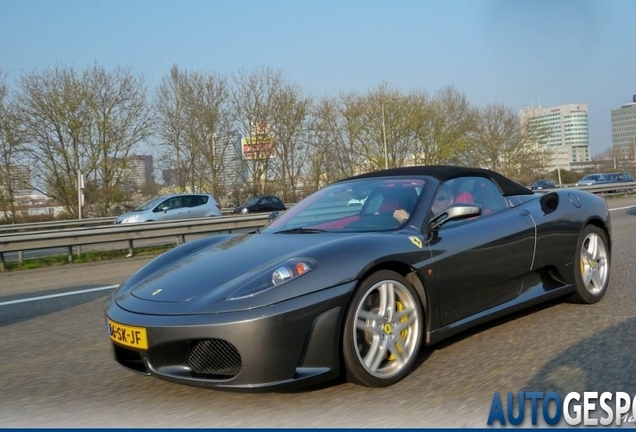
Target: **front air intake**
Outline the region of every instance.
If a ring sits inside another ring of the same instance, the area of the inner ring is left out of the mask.
[[[194,341],[187,358],[187,362],[193,374],[202,375],[209,378],[226,379],[236,376],[240,371],[242,364],[241,357],[238,351],[233,345],[226,341],[217,339]]]

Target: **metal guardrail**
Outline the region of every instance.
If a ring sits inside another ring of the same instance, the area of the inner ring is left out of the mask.
[[[140,224],[96,226],[88,228],[75,228],[59,230],[38,231],[27,233],[14,233],[0,236],[0,271],[5,271],[5,253],[64,247],[68,248],[68,261],[73,262],[73,247],[78,246],[122,242],[127,242],[130,256],[134,254],[134,241],[141,240],[175,237],[177,243],[184,243],[186,235],[191,235],[230,232],[242,229],[255,229],[265,226],[268,222],[268,214],[228,216],[161,222],[152,222]]]
[[[255,229],[265,226],[268,222],[268,214],[249,214],[218,217],[124,225],[113,225],[114,218],[100,218],[83,220],[9,225],[13,230],[3,232],[0,228],[0,272],[5,269],[5,253],[17,252],[21,255],[23,251],[64,247],[68,249],[68,261],[73,262],[73,247],[87,245],[127,242],[130,256],[134,251],[134,242],[138,240],[176,237],[177,243],[185,242],[185,235],[204,234],[226,232],[242,229]],[[617,194],[632,193],[636,190],[636,182],[623,182],[610,184],[570,187],[608,196]]]
[[[31,223],[9,224],[0,224],[0,235],[17,232],[27,232],[69,228],[86,227],[113,224],[117,216],[109,216],[111,217],[106,217],[79,219],[56,221],[37,222]],[[233,212],[233,208],[226,208],[221,210],[223,215],[231,215]]]
[[[99,218],[95,218],[79,219],[56,221],[37,222],[31,223],[9,224],[0,225],[0,234],[19,232],[28,232],[44,230],[61,229],[69,227],[84,227],[100,225],[113,224],[115,220],[115,217],[101,217]]]

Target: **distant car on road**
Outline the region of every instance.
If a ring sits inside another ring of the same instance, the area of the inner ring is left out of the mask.
[[[551,180],[542,179],[536,181],[532,184],[530,188],[533,190],[536,190],[551,189],[556,187],[554,182]]]
[[[595,184],[611,183],[620,182],[631,182],[635,181],[634,177],[630,174],[626,172],[614,172],[610,173],[606,173],[602,174],[597,180]]]
[[[606,173],[602,174],[600,178],[593,185],[602,185],[614,183],[631,182],[636,181],[634,177],[630,173],[624,172],[614,172],[610,173]],[[632,188],[628,189],[621,189],[611,190],[605,191],[609,193],[618,192],[625,192],[633,190]]]
[[[234,209],[234,214],[260,213],[267,212],[282,211],[286,210],[286,206],[280,198],[271,195],[269,196],[259,196],[252,199],[244,205],[239,206]]]
[[[222,215],[220,206],[212,194],[191,194],[185,193],[161,196],[148,201],[135,209],[119,216],[115,219],[115,224],[121,224],[171,220],[218,216]]]
[[[603,173],[593,173],[595,174],[590,174],[586,175],[578,181],[575,185],[578,186],[588,186],[594,184],[598,181],[600,177],[604,175]]]

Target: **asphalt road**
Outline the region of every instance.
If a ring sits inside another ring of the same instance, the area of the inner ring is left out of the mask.
[[[601,303],[590,306],[570,304],[558,301],[482,326],[423,351],[416,369],[404,380],[390,388],[372,389],[339,382],[297,392],[259,394],[222,392],[172,384],[126,371],[111,359],[108,339],[105,332],[102,305],[111,289],[148,260],[135,258],[94,264],[77,264],[38,270],[0,273],[0,427],[370,427],[485,427],[494,393],[529,391],[550,392],[623,391],[636,396],[636,293],[634,289],[636,238],[636,201],[632,198],[611,200],[614,235],[613,264],[609,290]],[[104,286],[103,290],[71,295],[65,294]]]

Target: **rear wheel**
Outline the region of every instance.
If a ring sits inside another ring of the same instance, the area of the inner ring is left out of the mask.
[[[575,274],[575,292],[570,299],[572,302],[590,304],[595,303],[601,300],[605,293],[609,283],[610,265],[610,256],[607,237],[604,231],[597,227],[592,225],[587,225],[581,233],[578,243],[577,250]]]
[[[373,387],[385,387],[400,381],[411,369],[416,359],[421,344],[423,328],[423,314],[417,292],[399,273],[383,270],[373,274],[363,281],[355,293],[348,310],[344,328],[343,343],[343,351],[346,380],[358,384]]]

